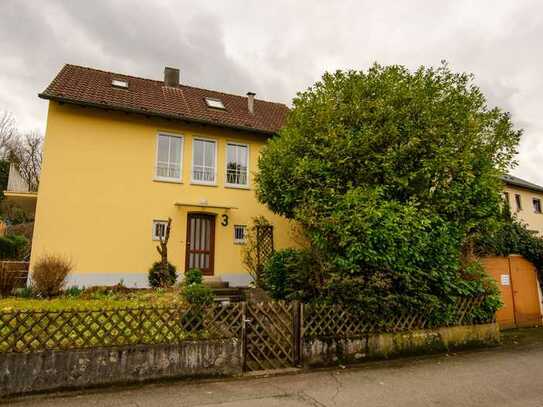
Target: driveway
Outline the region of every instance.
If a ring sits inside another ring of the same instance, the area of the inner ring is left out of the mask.
[[[249,378],[194,383],[184,382],[173,382],[125,388],[95,390],[79,394],[49,395],[22,399],[8,403],[16,407],[65,407],[69,406],[86,407],[174,407],[190,406],[237,407],[254,406],[258,407],[347,406],[403,406],[456,406],[509,406],[543,406],[543,343],[539,334],[531,343],[514,346],[518,340],[509,336],[509,346],[482,351],[372,363],[355,368],[314,371],[307,373],[271,377]]]

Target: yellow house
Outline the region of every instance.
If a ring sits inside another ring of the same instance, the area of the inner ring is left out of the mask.
[[[543,215],[542,211],[543,199],[543,187],[530,182],[511,175],[507,175],[502,178],[504,182],[504,200],[509,204],[512,214],[515,214],[522,222],[526,224],[529,229],[535,231],[541,236],[543,236]]]
[[[244,97],[179,84],[179,70],[166,67],[163,81],[145,79],[66,64],[40,97],[49,101],[43,164],[36,211],[31,267],[45,253],[60,254],[70,258],[75,267],[71,283],[80,285],[113,284],[123,280],[127,286],[146,286],[148,269],[159,257],[155,247],[169,217],[173,220],[169,246],[169,259],[181,274],[187,268],[198,267],[207,274],[240,286],[247,284],[251,279],[241,263],[241,251],[247,229],[254,217],[263,215],[273,224],[275,248],[291,246],[293,230],[288,221],[271,213],[255,197],[253,177],[260,151],[267,139],[275,134],[284,122],[288,109],[285,105],[258,100],[250,92]]]

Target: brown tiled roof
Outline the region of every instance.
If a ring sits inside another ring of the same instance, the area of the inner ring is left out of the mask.
[[[164,86],[164,82],[119,74],[67,64],[63,68],[43,93],[39,94],[41,98],[77,104],[145,114],[148,115],[175,119],[267,134],[275,134],[284,124],[288,109],[286,105],[256,99],[254,103],[254,114],[249,113],[247,97],[234,95],[183,85],[172,87]],[[225,110],[209,108],[203,98],[219,98],[225,106]],[[128,89],[121,89],[112,86],[112,79],[128,80]]]

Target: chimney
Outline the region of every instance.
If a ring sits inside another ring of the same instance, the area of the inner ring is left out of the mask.
[[[247,92],[248,109],[251,114],[254,114],[254,105],[255,95],[257,95],[253,92]]]
[[[164,84],[165,86],[176,87],[179,85],[179,74],[180,72],[178,68],[165,67],[164,72]]]

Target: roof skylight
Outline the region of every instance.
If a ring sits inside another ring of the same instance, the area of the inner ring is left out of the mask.
[[[225,107],[223,103],[220,99],[211,98],[205,97],[207,98],[204,98],[206,103],[208,107],[212,108],[225,110]]]
[[[115,87],[125,89],[129,88],[128,87],[128,81],[124,80],[117,79],[113,79],[112,82],[112,86]]]

